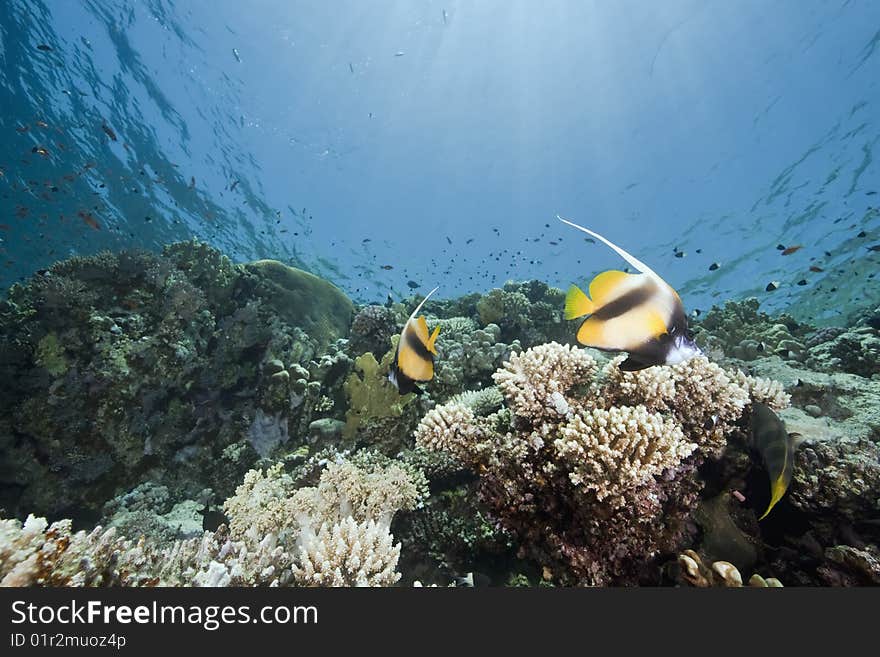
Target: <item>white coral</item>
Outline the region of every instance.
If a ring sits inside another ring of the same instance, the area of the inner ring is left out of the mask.
[[[370,520],[359,523],[349,516],[335,525],[322,524],[316,534],[310,530],[303,531],[299,544],[299,562],[293,569],[294,577],[301,586],[341,587],[346,586],[391,586],[399,580],[400,574],[395,571],[400,553],[400,544],[395,545],[387,525]]]
[[[466,463],[474,460],[485,440],[485,434],[472,410],[463,404],[454,402],[439,406],[428,412],[419,424],[415,432],[416,445],[425,449],[445,452]]]
[[[598,500],[606,500],[614,507],[623,506],[626,492],[658,476],[667,468],[675,467],[697,448],[697,444],[688,441],[675,421],[649,411],[643,406],[631,407],[622,406],[609,409],[592,409],[574,417],[559,429],[560,437],[553,442],[559,458],[570,470],[570,479],[573,484],[594,491]]]
[[[531,348],[520,354],[514,354],[492,377],[517,415],[533,418],[539,418],[551,414],[558,417],[555,393],[564,396],[574,385],[587,381],[596,368],[595,360],[585,351],[579,348],[552,342]]]
[[[114,527],[72,533],[70,519],[48,525],[45,519],[31,516],[23,523],[16,520],[0,520],[0,583],[4,586],[253,586],[257,585],[280,586],[294,583],[293,571],[323,573],[326,577],[310,583],[345,581],[360,585],[392,585],[399,577],[395,570],[399,553],[388,530],[392,515],[400,508],[412,508],[418,496],[417,486],[401,466],[361,468],[349,462],[331,463],[323,472],[318,486],[297,489],[278,465],[264,472],[252,471],[224,507],[230,517],[230,528],[206,533],[197,538],[160,545],[142,536],[137,542],[118,535]],[[311,532],[314,525],[322,526],[317,535]],[[327,571],[325,563],[335,564]]]
[[[762,403],[777,411],[785,409],[790,405],[791,397],[785,390],[784,386],[781,382],[765,378],[749,376],[739,370],[735,377],[736,383],[747,391],[752,401]]]

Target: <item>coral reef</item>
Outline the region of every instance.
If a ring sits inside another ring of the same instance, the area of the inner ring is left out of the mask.
[[[573,345],[575,325],[562,320],[563,292],[538,281],[512,282],[486,293],[428,302],[423,309],[431,326],[440,326],[434,376],[421,395],[401,396],[386,378],[400,328],[419,299],[356,308],[333,284],[268,259],[239,266],[205,243],[170,244],[161,254],[127,252],[64,260],[11,289],[0,305],[0,515],[0,585],[154,586],[296,585],[300,586],[662,584],[740,587],[749,572],[748,586],[880,584],[880,309],[850,317],[848,326],[815,328],[785,315],[769,316],[753,298],[711,309],[693,329],[709,357],[624,373],[619,358]],[[800,439],[787,493],[767,517],[758,522],[769,488],[763,461],[750,444],[749,407],[754,401],[770,406]]]
[[[675,548],[687,534],[685,520],[696,504],[700,487],[694,471],[705,458],[717,455],[749,402],[748,390],[703,357],[671,367],[657,367],[633,373],[619,372],[617,358],[601,369],[587,351],[550,342],[514,356],[493,376],[506,401],[506,408],[481,418],[459,401],[440,406],[427,413],[416,431],[417,446],[451,454],[479,474],[479,496],[497,522],[520,541],[521,551],[545,566],[557,581],[591,584],[636,583],[644,576],[646,562]]]
[[[566,342],[572,339],[573,334],[568,324],[563,320],[562,312],[565,294],[561,289],[550,287],[541,281],[533,280],[519,283],[509,281],[501,288],[492,289],[478,300],[475,305],[476,317],[483,327],[493,323],[500,327],[500,340],[507,343],[517,340],[526,347],[550,341]]]
[[[723,307],[714,307],[707,312],[704,318],[693,326],[696,341],[708,352],[715,356],[724,355],[746,361],[769,355],[777,355],[785,359],[800,362],[807,357],[805,338],[811,328],[798,322],[788,315],[782,315],[774,318],[759,310],[760,301],[751,297],[741,301],[727,301]]]
[[[808,441],[796,454],[789,503],[801,513],[853,523],[873,519],[880,519],[880,444],[862,439],[858,441]]]
[[[360,309],[353,319],[349,336],[349,346],[352,354],[357,355],[370,352],[381,357],[391,348],[391,337],[399,332],[395,316],[392,310],[383,306],[375,305],[369,305]]]
[[[134,541],[120,536],[115,527],[73,533],[69,519],[48,525],[47,520],[30,515],[23,524],[17,520],[0,520],[0,586],[151,586],[156,585],[189,586],[297,585],[304,586],[388,586],[400,579],[396,569],[400,547],[394,544],[389,529],[393,514],[401,508],[411,508],[418,502],[418,486],[401,466],[361,467],[349,461],[329,463],[315,487],[293,488],[278,464],[265,473],[251,471],[225,507],[231,518],[229,529],[224,525],[215,532],[206,532],[197,538],[160,543],[146,536]]]
[[[434,323],[442,327],[437,342],[438,355],[435,366],[435,376],[429,387],[431,396],[437,400],[443,401],[463,390],[470,390],[491,386],[492,382],[491,376],[512,353],[521,350],[520,342],[514,339],[510,344],[500,341],[501,331],[497,324],[490,323],[480,330],[471,319],[464,318],[439,319]]]
[[[811,349],[807,363],[811,367],[820,371],[833,372],[848,372],[864,377],[870,377],[880,372],[880,334],[876,328],[871,326],[860,326],[839,333],[827,340],[818,343]]]
[[[863,439],[876,440],[880,435],[880,380],[868,379],[858,375],[839,372],[830,373],[818,372],[796,364],[782,361],[779,357],[768,357],[748,363],[752,376],[778,381],[783,387],[783,393],[790,396],[792,407],[782,412],[780,416],[786,423],[788,430],[802,434],[806,439],[823,440],[854,440]]]
[[[161,255],[123,252],[61,261],[24,284],[13,286],[0,308],[0,504],[21,518],[28,512],[95,521],[105,501],[139,483],[151,481],[168,488],[174,499],[193,498],[206,487],[225,497],[248,468],[277,448],[294,450],[302,442],[321,398],[341,397],[340,384],[351,362],[325,368],[313,360],[348,330],[352,305],[335,287],[310,275],[269,261],[237,266],[206,244],[188,242],[168,246]]]

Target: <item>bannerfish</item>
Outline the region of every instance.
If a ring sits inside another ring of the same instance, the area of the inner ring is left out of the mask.
[[[424,304],[439,287],[435,287],[419,304],[408,319],[402,330],[387,379],[403,394],[414,392],[421,395],[422,391],[415,383],[432,380],[434,372],[434,357],[436,353],[435,343],[441,327],[436,327],[430,336],[424,315],[415,319]]]
[[[658,365],[679,363],[702,353],[689,335],[686,314],[679,296],[662,278],[646,265],[597,233],[559,217],[561,221],[602,241],[640,273],[634,274],[613,270],[600,273],[590,283],[588,296],[574,284],[568,291],[565,304],[565,319],[574,319],[589,315],[577,331],[577,339],[581,344],[607,351],[626,351],[630,356],[619,365],[622,371],[635,371]]]
[[[763,520],[784,495],[792,478],[793,464],[793,457],[801,435],[794,433],[788,433],[782,420],[768,406],[753,401],[751,416],[752,439],[754,447],[761,456],[770,479],[770,500],[767,508],[758,520]]]

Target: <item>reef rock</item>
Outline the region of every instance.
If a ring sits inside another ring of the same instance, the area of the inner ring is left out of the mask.
[[[0,306],[0,507],[20,516],[28,512],[96,521],[104,502],[147,480],[167,488],[174,499],[190,499],[206,487],[223,496],[256,460],[278,450],[295,450],[304,439],[314,412],[342,414],[333,407],[351,360],[333,355],[324,367],[323,349],[338,355],[335,339],[348,333],[352,303],[330,283],[270,260],[237,267],[218,251],[197,241],[170,245],[160,254],[126,252],[60,261],[24,284],[13,286]]]
[[[255,275],[256,280],[251,294],[277,313],[278,317],[288,325],[298,327],[317,340],[320,349],[338,338],[347,336],[354,311],[353,303],[334,285],[312,274],[274,260],[259,260],[243,266],[246,271]]]

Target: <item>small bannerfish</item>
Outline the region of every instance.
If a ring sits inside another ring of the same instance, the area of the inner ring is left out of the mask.
[[[418,305],[404,325],[391,366],[388,379],[402,395],[411,392],[421,395],[422,391],[415,383],[432,380],[434,373],[434,357],[436,353],[435,343],[441,327],[436,327],[430,335],[424,315],[415,318],[424,304],[439,287],[435,287]]]
[[[607,351],[626,351],[630,356],[620,364],[620,370],[633,371],[657,365],[678,363],[702,353],[689,335],[686,314],[679,296],[664,280],[645,264],[598,234],[558,216],[561,221],[590,235],[606,244],[640,273],[634,274],[613,270],[599,273],[589,285],[589,297],[575,285],[569,289],[565,304],[565,319],[574,319],[589,315],[577,331],[577,339],[581,344]]]
[[[753,445],[762,458],[770,479],[770,489],[771,497],[767,508],[758,520],[763,520],[784,495],[791,480],[793,468],[793,457],[801,435],[794,433],[788,433],[782,420],[768,406],[753,401],[750,421],[751,425]]]

